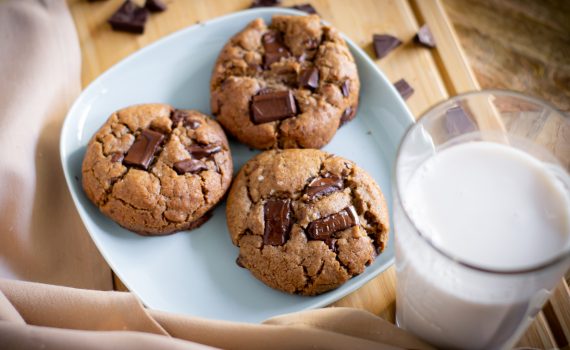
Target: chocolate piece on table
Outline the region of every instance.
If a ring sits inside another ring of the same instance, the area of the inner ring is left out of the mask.
[[[262,36],[262,43],[264,47],[265,52],[264,57],[264,64],[266,68],[269,68],[272,63],[277,62],[281,60],[281,58],[286,58],[291,56],[290,52],[285,45],[281,33],[273,30],[270,30]]]
[[[144,129],[137,137],[131,146],[123,160],[123,163],[128,165],[141,167],[143,169],[147,170],[153,159],[156,151],[164,139],[164,134],[148,129]]]
[[[263,242],[267,245],[283,245],[288,239],[292,222],[291,213],[291,203],[290,199],[269,199],[264,206],[264,216],[265,224]]]
[[[341,87],[341,91],[344,97],[348,97],[350,92],[350,82],[348,79],[344,81]]]
[[[282,0],[254,0],[250,6],[250,8],[263,7],[269,7],[276,6],[280,5],[281,1]]]
[[[193,144],[187,148],[188,151],[194,159],[200,159],[205,158],[211,155],[219,152],[222,150],[221,146],[217,145],[210,145],[204,146],[196,144]]]
[[[111,26],[113,30],[142,34],[148,17],[148,13],[147,9],[141,7],[134,3],[130,0],[126,0],[116,12],[109,18],[108,22]]]
[[[319,70],[315,67],[310,68],[302,69],[299,75],[299,86],[302,88],[309,88],[314,89],[318,88],[319,84]]]
[[[460,134],[469,132],[477,130],[476,124],[461,106],[457,106],[451,108],[446,111],[445,125],[446,129],[449,134]]]
[[[283,119],[295,116],[297,113],[297,109],[295,99],[291,91],[287,90],[288,91],[282,91],[270,92],[254,96],[251,107],[252,111],[252,122],[255,124],[260,124]]]
[[[348,228],[359,224],[359,219],[354,207],[350,206],[341,211],[326,217],[317,220],[310,223],[307,228],[307,232],[310,239],[317,240],[326,240],[332,237],[332,235],[336,232],[344,230]]]
[[[144,7],[150,11],[151,12],[162,12],[166,10],[167,8],[166,4],[161,0],[146,0],[145,3]]]
[[[418,31],[414,39],[415,42],[420,44],[429,48],[435,48],[436,44],[435,39],[429,28],[426,24],[421,27]]]
[[[310,199],[313,199],[320,196],[327,195],[333,192],[340,190],[343,186],[343,180],[337,176],[333,175],[328,177],[320,177],[316,178],[310,182],[305,192]]]
[[[405,79],[401,79],[395,83],[394,82],[394,86],[397,90],[401,96],[405,100],[411,96],[414,92],[414,90],[408,83]]]
[[[379,59],[384,57],[390,52],[397,47],[402,44],[401,40],[393,36],[385,34],[373,34],[373,45],[376,56]]]
[[[203,170],[207,170],[208,169],[205,163],[199,160],[195,159],[187,159],[185,160],[179,161],[175,163],[174,163],[173,167],[176,172],[180,175],[182,175],[188,173],[193,173],[193,174]]]
[[[114,152],[112,153],[111,162],[122,162],[124,158],[124,154],[121,152]]]
[[[292,7],[289,8],[299,10],[305,12],[309,14],[318,14],[316,10],[311,4],[307,3],[306,4],[302,4],[290,6]]]

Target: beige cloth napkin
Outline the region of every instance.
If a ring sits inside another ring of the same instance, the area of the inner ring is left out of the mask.
[[[74,25],[64,0],[0,0],[0,257],[0,277],[21,279],[93,289],[112,289],[111,272],[97,250],[86,231],[75,209],[65,183],[59,155],[59,134],[64,117],[70,105],[80,92],[80,51]]]
[[[0,279],[0,349],[205,349],[209,346],[232,349],[394,349],[403,348],[424,349],[428,346],[387,322],[367,312],[342,308],[331,308],[281,316],[266,321],[264,325],[236,323],[195,318],[148,310],[130,293],[95,291],[20,281],[25,280],[94,289],[111,289],[111,272],[95,248],[78,217],[65,185],[59,158],[59,133],[65,113],[80,90],[80,53],[74,26],[64,0],[0,0],[0,178],[0,276],[9,279]]]
[[[246,324],[223,321],[216,321],[148,310],[131,293],[94,291],[11,280],[0,280],[0,349],[108,349],[112,348],[131,349],[207,349],[208,346],[227,349],[387,349],[430,349],[429,346],[384,320],[368,312],[347,308],[330,308],[307,311],[276,317],[259,324]]]

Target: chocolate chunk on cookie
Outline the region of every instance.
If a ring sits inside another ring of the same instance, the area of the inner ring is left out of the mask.
[[[252,274],[270,287],[286,292],[307,295],[316,295],[338,287],[352,277],[361,273],[385,247],[389,231],[388,210],[381,190],[370,176],[351,161],[319,150],[288,149],[266,151],[253,158],[243,166],[233,183],[228,196],[226,212],[228,226],[232,241],[239,249],[239,265],[250,270]]]
[[[170,105],[158,104],[147,104],[128,107],[113,113],[101,128],[97,131],[88,144],[82,167],[83,187],[88,198],[106,215],[123,227],[143,235],[162,235],[197,227],[207,220],[210,211],[223,197],[231,182],[233,166],[228,143],[223,131],[216,121],[196,111],[173,109]]]
[[[317,15],[303,16],[274,16],[268,25],[261,19],[254,20],[224,46],[215,64],[211,80],[211,110],[223,127],[241,142],[258,149],[285,148],[320,148],[330,141],[341,124],[350,120],[356,116],[360,84],[354,59],[341,35],[333,28],[322,23]]]

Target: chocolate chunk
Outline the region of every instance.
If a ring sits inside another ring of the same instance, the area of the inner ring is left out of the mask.
[[[208,169],[205,163],[199,160],[195,159],[187,159],[185,160],[176,162],[173,166],[174,170],[180,175],[186,174],[187,173],[191,173],[193,174]]]
[[[184,112],[186,111],[176,109],[172,112],[171,113],[170,119],[171,119],[174,125],[178,125],[179,122],[185,120],[188,116],[187,112]]]
[[[235,262],[237,263],[235,264],[242,268],[246,268],[245,267],[241,261],[241,259],[242,258],[238,257]]]
[[[122,162],[124,158],[124,154],[121,152],[114,152],[112,153],[111,162]]]
[[[310,182],[305,192],[310,199],[314,199],[320,196],[323,196],[339,190],[343,188],[343,182],[341,178],[337,176],[333,175],[327,177],[320,177],[316,178]]]
[[[337,251],[336,246],[336,241],[338,241],[334,238],[327,238],[324,242],[329,248],[330,249],[334,252],[336,252]]]
[[[124,158],[123,162],[128,165],[140,167],[143,169],[147,170],[153,159],[154,155],[164,138],[164,135],[158,132],[148,129],[144,129],[137,137]]]
[[[187,148],[188,152],[191,154],[194,159],[200,159],[208,157],[213,154],[220,152],[222,149],[222,147],[218,145],[210,145],[204,146],[196,144],[194,144],[188,147]]]
[[[345,80],[342,85],[341,88],[342,93],[344,97],[348,97],[350,92],[350,82],[349,80]]]
[[[283,199],[271,199],[266,202],[264,206],[264,215],[265,225],[263,242],[267,245],[283,245],[288,239],[292,222],[291,213],[291,203],[289,199],[281,200]]]
[[[141,7],[134,3],[130,0],[126,0],[116,12],[109,18],[108,22],[114,31],[122,31],[141,34],[144,32],[144,27],[148,17],[148,13],[147,9]]]
[[[350,206],[337,213],[331,215],[312,222],[308,225],[307,230],[310,239],[317,240],[327,240],[336,232],[344,230],[348,228],[359,224],[359,219],[354,207]]]
[[[281,58],[286,58],[291,56],[290,52],[284,44],[282,34],[279,32],[271,30],[266,33],[262,36],[262,41],[264,48],[265,52],[264,59],[264,64],[266,68],[269,68],[273,63],[281,60]]]
[[[401,40],[393,36],[385,34],[373,34],[373,44],[376,56],[379,59],[384,57],[390,52],[397,47],[402,44]]]
[[[302,4],[290,6],[292,7],[289,8],[299,10],[305,12],[309,14],[318,14],[316,10],[311,4],[307,3],[306,4]]]
[[[477,127],[475,123],[460,105],[455,107],[451,108],[446,111],[445,124],[446,129],[449,134],[454,135],[471,132],[477,130]]]
[[[397,90],[403,99],[408,99],[414,92],[414,90],[408,83],[405,79],[401,79],[395,83],[394,82],[394,86]]]
[[[184,127],[188,127],[191,129],[197,129],[201,124],[200,120],[190,118],[187,112],[182,110],[177,110],[177,109],[172,112],[170,117],[174,125],[174,127],[177,126],[182,120]]]
[[[276,6],[280,5],[281,1],[282,0],[254,0],[250,6],[250,8],[263,7],[269,7]]]
[[[304,69],[300,72],[299,79],[299,86],[302,88],[310,88],[314,89],[318,88],[319,84],[319,70],[315,67],[311,67],[313,68],[308,68]]]
[[[151,12],[162,12],[166,10],[167,8],[166,4],[160,0],[146,0],[144,7]]]
[[[349,106],[344,111],[341,117],[340,124],[340,126],[344,125],[347,122],[353,119],[355,115],[356,111],[356,109]]]
[[[271,92],[254,96],[252,103],[252,122],[255,124],[260,124],[275,121],[295,116],[297,112],[295,99],[291,91],[283,91]]]
[[[435,38],[434,38],[432,33],[428,26],[424,24],[418,31],[414,39],[415,42],[429,48],[435,48],[436,46]]]
[[[320,43],[318,39],[314,38],[311,38],[307,40],[304,43],[307,48],[307,49],[312,50],[317,49]]]

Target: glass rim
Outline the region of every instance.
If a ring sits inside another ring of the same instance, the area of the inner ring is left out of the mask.
[[[518,92],[501,89],[486,89],[484,90],[478,90],[461,93],[436,104],[423,113],[417,120],[408,127],[402,138],[397,150],[393,176],[395,185],[395,195],[400,204],[402,202],[400,184],[398,177],[397,171],[400,160],[403,147],[411,132],[424,120],[433,112],[439,109],[444,105],[459,101],[471,96],[482,95],[498,95],[514,97],[533,103],[557,113],[567,120],[569,119],[568,115],[551,104],[536,97],[528,96]],[[531,267],[519,269],[497,269],[485,267],[472,263],[468,262],[457,256],[444,250],[435,243],[420,230],[410,216],[407,210],[401,205],[406,219],[413,227],[416,235],[438,253],[445,258],[454,263],[470,269],[486,273],[504,275],[512,275],[525,274],[542,270],[551,267],[570,257],[570,245],[554,256],[546,261]]]

